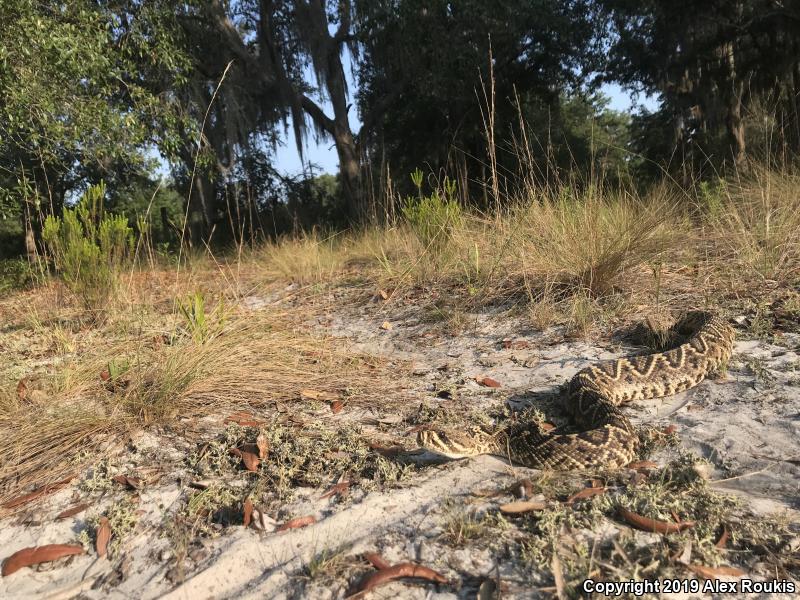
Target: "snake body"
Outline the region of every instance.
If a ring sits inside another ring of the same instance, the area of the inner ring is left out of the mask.
[[[681,336],[685,343],[664,352],[600,362],[580,370],[569,382],[565,407],[578,429],[579,433],[548,435],[532,424],[518,423],[489,432],[476,428],[470,432],[428,429],[418,432],[418,445],[440,454],[455,458],[485,454],[493,454],[509,458],[514,464],[548,470],[577,470],[591,468],[621,468],[636,458],[639,443],[636,431],[620,407],[632,401],[667,396],[689,389],[724,367],[731,356],[734,337],[733,329],[721,318],[707,311],[691,311],[682,315],[671,328],[671,333]]]

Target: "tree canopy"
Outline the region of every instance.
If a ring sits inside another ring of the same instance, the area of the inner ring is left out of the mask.
[[[338,226],[377,217],[390,180],[401,194],[413,187],[407,175],[417,167],[457,179],[462,200],[487,205],[494,189],[531,175],[544,184],[571,171],[603,171],[606,183],[643,182],[664,171],[680,174],[685,183],[726,168],[745,168],[750,158],[793,161],[800,147],[800,8],[778,0],[697,1],[633,0],[436,1],[292,0],[192,0],[178,4],[157,0],[70,1],[0,0],[0,208],[5,216],[23,216],[32,234],[47,213],[58,213],[66,200],[103,178],[115,207],[138,206],[154,189],[157,163],[169,169],[171,204],[182,198],[189,215],[187,238],[225,238],[244,228],[262,235],[299,222],[309,226],[319,219]],[[294,144],[302,154],[311,142],[330,143],[336,150],[340,165],[335,180],[287,176],[275,164],[279,144]],[[599,87],[606,81],[658,98],[658,110],[630,115],[611,111]],[[170,205],[171,223],[184,210]]]

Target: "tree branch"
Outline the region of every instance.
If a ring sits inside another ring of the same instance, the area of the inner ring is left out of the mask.
[[[333,136],[335,132],[334,121],[327,116],[324,112],[314,101],[302,93],[299,97],[302,108],[309,114],[316,124],[332,136]]]
[[[343,0],[340,2],[341,10],[341,22],[336,32],[333,37],[333,41],[338,44],[348,39],[354,37],[350,34],[351,20],[351,8],[349,0]]]

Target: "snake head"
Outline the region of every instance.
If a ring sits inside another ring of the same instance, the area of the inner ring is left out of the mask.
[[[490,452],[493,446],[493,439],[491,435],[477,427],[469,428],[467,433],[446,432],[432,429],[424,429],[418,432],[417,437],[418,445],[425,449],[450,458],[461,458],[483,454]]]

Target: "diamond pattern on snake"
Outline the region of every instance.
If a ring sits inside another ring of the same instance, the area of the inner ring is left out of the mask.
[[[639,438],[631,422],[620,408],[629,402],[672,395],[697,385],[710,375],[725,367],[733,351],[734,331],[725,320],[709,311],[691,311],[683,314],[671,328],[670,333],[681,336],[687,341],[677,347],[664,352],[600,362],[580,370],[570,381],[565,400],[565,408],[580,431],[576,433],[545,435],[533,424],[511,424],[490,432],[477,428],[470,432],[441,429],[428,429],[418,432],[418,444],[424,448],[452,458],[491,454],[510,459],[512,463],[533,468],[560,471],[593,468],[620,468],[632,462],[637,456]]]

